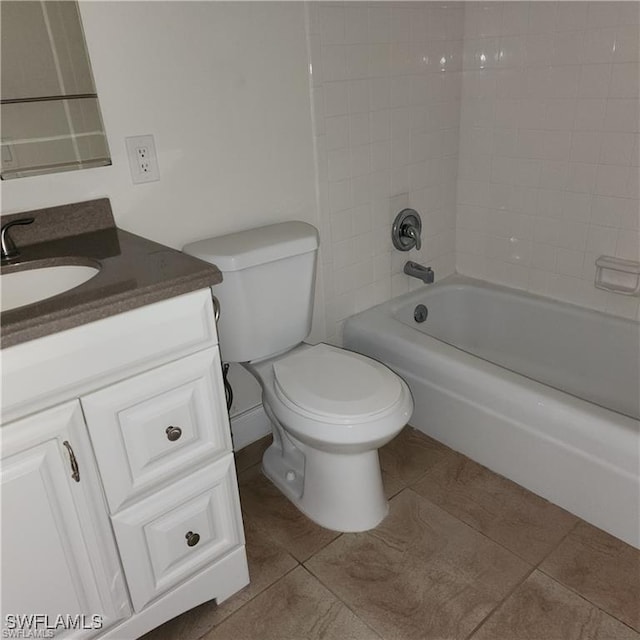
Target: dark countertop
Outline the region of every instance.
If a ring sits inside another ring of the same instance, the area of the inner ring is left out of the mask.
[[[75,327],[149,304],[220,283],[223,276],[215,266],[155,242],[116,228],[108,199],[87,202],[2,216],[2,224],[22,217],[35,217],[35,222],[29,226],[12,227],[10,233],[20,251],[19,262],[1,266],[1,272],[6,273],[28,269],[64,265],[83,265],[100,267],[99,273],[83,284],[59,295],[32,304],[1,312],[0,327],[3,348]]]

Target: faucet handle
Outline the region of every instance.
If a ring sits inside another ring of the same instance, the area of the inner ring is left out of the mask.
[[[413,239],[415,243],[415,248],[419,251],[421,248],[421,243],[420,232],[416,228],[416,227],[410,224],[405,224],[401,230],[401,235],[408,237]]]
[[[32,217],[26,217],[12,220],[2,225],[0,229],[1,260],[5,261],[19,256],[19,252],[16,247],[14,242],[8,232],[11,227],[19,225],[28,225],[33,223],[35,219]]]
[[[413,248],[420,250],[421,246],[421,241],[420,236],[422,228],[422,223],[419,213],[413,209],[409,208],[405,208],[397,214],[392,227],[392,241],[395,248],[402,251],[408,251]]]

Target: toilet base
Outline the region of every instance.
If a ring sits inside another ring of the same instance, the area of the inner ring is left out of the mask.
[[[388,504],[384,492],[377,450],[350,454],[337,454],[313,449],[274,426],[274,442],[263,455],[262,471],[298,509],[320,526],[339,532],[362,532],[376,527],[388,513]],[[280,446],[284,439],[285,447]]]

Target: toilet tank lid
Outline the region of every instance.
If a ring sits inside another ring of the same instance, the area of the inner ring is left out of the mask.
[[[214,264],[223,272],[237,271],[276,260],[315,251],[319,243],[317,229],[308,223],[297,221],[288,221],[206,239],[187,244],[183,248],[183,252]]]

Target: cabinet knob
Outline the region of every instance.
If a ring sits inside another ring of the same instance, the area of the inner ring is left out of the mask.
[[[185,537],[187,541],[187,545],[190,547],[197,545],[200,539],[200,535],[191,531],[189,531],[185,536]]]
[[[181,437],[182,433],[181,428],[173,426],[168,426],[165,432],[169,441],[176,441]]]

